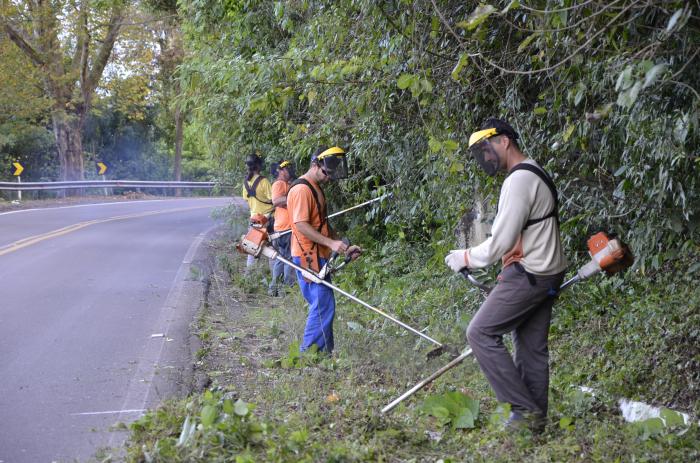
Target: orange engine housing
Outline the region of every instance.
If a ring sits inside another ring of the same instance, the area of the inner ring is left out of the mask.
[[[268,219],[265,215],[261,214],[257,213],[259,214],[254,214],[250,219],[250,225],[253,227],[260,228],[264,228],[267,224],[269,220]]]
[[[259,228],[251,227],[248,231],[246,235],[244,235],[236,247],[238,251],[244,254],[249,254],[257,257],[262,251],[263,246],[267,243],[269,239],[267,231],[263,228]]]
[[[587,242],[590,254],[598,263],[601,269],[602,270],[606,270],[621,261],[625,258],[625,250],[619,240],[610,238],[605,232],[599,232],[592,236]]]

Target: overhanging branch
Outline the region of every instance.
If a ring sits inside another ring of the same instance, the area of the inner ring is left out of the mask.
[[[86,82],[84,82],[84,95],[92,95],[93,92],[101,78],[102,74],[112,52],[114,44],[119,34],[123,14],[123,10],[121,6],[115,6],[110,19],[107,33],[95,59]]]
[[[14,42],[37,67],[41,67],[45,65],[45,62],[41,55],[34,46],[32,46],[22,32],[16,29],[3,18],[0,18],[0,23],[10,39]]]

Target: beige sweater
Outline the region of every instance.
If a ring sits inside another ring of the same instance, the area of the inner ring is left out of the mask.
[[[483,268],[494,263],[522,246],[522,257],[515,257],[528,272],[539,275],[551,275],[564,271],[568,265],[562,250],[556,218],[551,218],[532,225],[523,231],[527,220],[544,217],[556,206],[550,190],[544,182],[534,173],[519,169],[506,178],[501,189],[497,213],[492,228],[490,237],[482,243],[468,250],[468,264],[470,268]],[[528,159],[524,162],[540,167],[535,161]]]

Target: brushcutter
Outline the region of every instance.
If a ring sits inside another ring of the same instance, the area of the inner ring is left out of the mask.
[[[339,263],[336,263],[340,253],[334,251],[324,265],[320,270],[317,275],[319,279],[324,280],[329,276],[336,272],[342,268],[350,262],[353,258],[353,254],[346,255],[343,261]],[[345,238],[341,239],[348,248],[351,246],[349,239]]]
[[[588,279],[601,272],[611,275],[630,267],[634,263],[634,258],[628,246],[616,238],[611,237],[602,231],[590,237],[587,243],[591,260],[579,269],[575,275],[560,286],[558,293],[577,283]],[[472,354],[472,348],[466,347],[461,354],[426,378],[419,382],[399,397],[384,407],[380,412],[385,413],[390,411],[403,401],[448,371],[461,363]],[[483,284],[472,276],[468,268],[464,268],[460,272],[465,278],[488,294],[492,288]]]
[[[326,218],[329,219],[343,214],[356,209],[369,205],[373,203],[392,196],[394,194],[390,192],[378,197],[350,207],[334,213],[327,216]],[[276,239],[291,232],[291,229],[287,230],[269,234],[269,238],[271,240]]]
[[[429,358],[442,354],[444,352],[458,352],[453,348],[443,344],[420,331],[399,320],[395,317],[365,302],[353,295],[334,285],[314,272],[304,268],[281,256],[275,248],[269,244],[269,236],[264,228],[254,228],[249,229],[248,233],[242,237],[236,247],[241,253],[252,255],[257,258],[261,255],[277,260],[287,265],[300,272],[308,280],[315,283],[323,285],[341,294],[356,303],[376,313],[398,325],[410,332],[428,341],[437,347],[427,354]]]

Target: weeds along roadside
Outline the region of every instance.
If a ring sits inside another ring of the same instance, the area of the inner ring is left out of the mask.
[[[496,405],[476,364],[469,360],[385,418],[378,415],[378,409],[447,360],[424,361],[427,345],[338,296],[336,327],[337,350],[333,359],[316,355],[300,356],[295,346],[303,331],[306,307],[296,289],[284,298],[269,299],[265,294],[265,265],[260,265],[249,277],[242,276],[245,258],[234,254],[226,240],[214,245],[217,273],[212,275],[209,302],[200,317],[197,329],[204,345],[198,367],[212,379],[209,390],[154,411],[132,426],[131,461],[222,461],[237,456],[235,461],[516,461],[520,460],[547,461],[625,461],[633,457],[653,461],[686,461],[698,457],[698,427],[656,430],[623,423],[612,399],[616,392],[639,392],[633,397],[644,399],[698,385],[691,375],[672,375],[675,379],[665,384],[655,372],[628,382],[626,375],[637,371],[653,348],[655,366],[666,374],[678,366],[659,329],[690,337],[694,311],[657,313],[660,305],[694,300],[690,285],[675,292],[652,291],[651,296],[640,282],[610,280],[583,285],[562,299],[557,306],[552,335],[553,372],[550,423],[543,436],[507,435],[500,430]],[[373,252],[344,270],[335,283],[421,327],[442,341],[461,342],[465,326],[482,298],[457,277],[408,265],[415,256],[393,250],[385,254]],[[480,400],[480,413],[474,430],[456,430],[421,411],[425,398],[456,390]],[[586,383],[609,393],[595,399],[571,386]],[[610,374],[601,374],[600,362],[608,362]],[[684,397],[686,404],[697,403],[697,394]],[[640,324],[648,319],[646,335],[639,335]],[[624,336],[640,336],[633,343]]]

